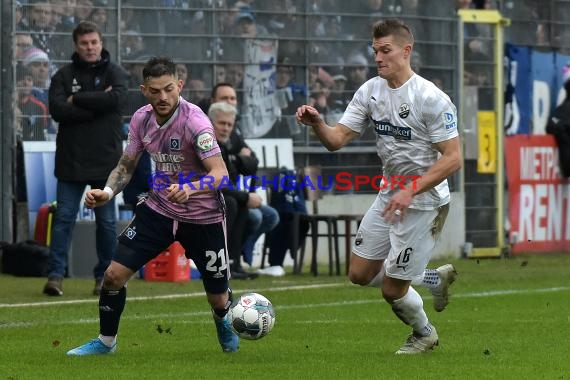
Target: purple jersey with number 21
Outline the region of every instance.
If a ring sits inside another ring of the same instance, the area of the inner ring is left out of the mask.
[[[155,170],[151,175],[148,182],[151,188],[146,204],[155,211],[165,216],[179,221],[200,224],[218,223],[224,219],[222,194],[218,191],[214,191],[193,196],[185,203],[179,204],[168,201],[166,188],[171,184],[187,183],[195,181],[208,173],[201,161],[221,153],[215,137],[214,129],[210,121],[200,108],[180,97],[178,107],[175,112],[163,126],[158,125],[151,105],[144,106],[137,110],[132,117],[130,124],[127,145],[124,153],[130,156],[135,156],[144,150],[148,151],[155,164]],[[204,177],[203,182],[206,188],[209,179]]]

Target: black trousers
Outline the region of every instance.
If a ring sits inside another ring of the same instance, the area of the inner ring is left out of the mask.
[[[227,211],[227,216],[226,220],[227,224],[228,254],[230,258],[232,268],[237,268],[241,266],[240,264],[241,254],[243,243],[244,233],[248,219],[248,210],[247,205],[240,205],[235,197],[228,194],[224,194]]]

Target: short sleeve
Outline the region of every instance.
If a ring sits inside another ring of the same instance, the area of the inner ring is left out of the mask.
[[[190,121],[195,125],[190,129],[196,131],[193,138],[194,149],[201,160],[220,154],[220,149],[216,140],[213,126],[207,116],[201,112],[194,112]]]
[[[369,126],[369,120],[370,114],[368,102],[369,102],[369,98],[371,82],[367,82],[356,91],[339,122],[339,123],[360,134]]]
[[[424,114],[425,120],[429,133],[429,138],[432,143],[436,143],[448,140],[458,136],[458,125],[456,108],[447,96],[443,93],[439,95],[435,94],[429,97],[425,102],[422,110]]]
[[[143,114],[140,112],[136,112],[131,119],[127,138],[127,143],[125,148],[124,153],[129,156],[135,156],[144,150],[144,146],[142,140],[140,136],[140,132],[143,126]]]

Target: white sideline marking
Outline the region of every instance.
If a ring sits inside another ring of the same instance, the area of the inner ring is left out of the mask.
[[[460,294],[454,294],[453,298],[477,298],[517,294],[550,293],[570,290],[570,287],[552,287],[554,288],[507,290],[500,290]],[[380,298],[368,299],[322,303],[303,304],[276,306],[276,310],[293,309],[302,309],[318,307],[333,307],[337,306],[376,303],[385,302]],[[31,327],[39,325],[45,325],[94,324],[98,322],[98,318],[86,318],[82,319],[65,321],[61,320],[47,323],[29,322],[20,321],[4,323],[0,322],[0,329],[12,328]],[[124,315],[121,320],[142,320],[166,318],[177,318],[188,317],[207,316],[212,313],[209,311],[200,311],[177,313],[167,313],[136,315]],[[88,299],[78,300],[13,304],[0,304],[0,308],[10,308],[75,304],[94,303],[98,300]],[[195,292],[186,294],[177,294],[154,296],[142,296],[129,298],[129,301],[142,301],[162,299],[173,299],[203,296],[204,292]],[[300,289],[312,289],[344,286],[347,284],[315,284],[313,285],[303,285],[269,288],[258,290],[258,292],[273,291],[284,291]],[[251,291],[251,289],[238,290],[234,289],[234,293],[241,293]],[[184,321],[184,323],[198,323],[191,321]]]
[[[552,287],[554,288],[497,290],[491,291],[461,294],[453,293],[453,298],[469,298],[486,297],[516,294],[547,293],[570,290],[570,287]],[[285,286],[260,289],[232,289],[236,295],[250,291],[262,292],[269,291],[280,291],[299,290],[327,288],[351,285],[347,283],[324,283],[322,284]],[[73,305],[78,304],[97,303],[99,299],[93,298],[88,299],[82,299],[62,301],[47,301],[27,303],[7,304],[0,304],[0,309],[5,308],[19,308],[43,306]],[[128,297],[128,302],[136,301],[159,300],[189,298],[204,296],[204,292],[194,292],[183,294],[172,294],[152,296],[144,296]],[[324,304],[313,304],[313,306],[336,306],[350,303],[348,302],[340,302]],[[359,303],[360,301],[351,301],[350,304]]]
[[[0,308],[18,308],[42,306],[71,305],[79,304],[96,303],[98,302],[98,298],[91,298],[89,299],[84,299],[61,301],[47,301],[26,303],[6,304],[0,304]],[[348,284],[344,283],[336,283],[325,284],[285,286],[283,287],[275,287],[263,289],[244,289],[242,290],[231,288],[235,294],[239,294],[250,291],[262,292],[267,291],[281,291],[298,290],[315,289],[344,286]],[[154,300],[169,299],[190,298],[204,296],[205,292],[192,292],[194,293],[147,296],[128,297],[128,301],[141,301]]]

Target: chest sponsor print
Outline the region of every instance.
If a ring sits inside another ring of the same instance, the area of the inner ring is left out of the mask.
[[[375,126],[375,130],[378,136],[391,136],[398,140],[412,140],[412,132],[410,127],[402,127],[394,125],[387,121],[379,121],[373,120]]]

